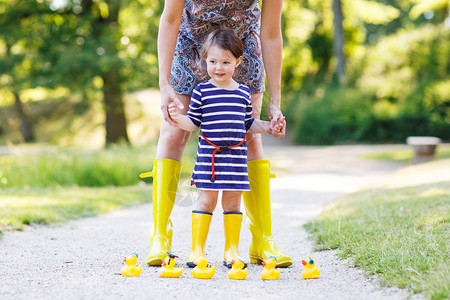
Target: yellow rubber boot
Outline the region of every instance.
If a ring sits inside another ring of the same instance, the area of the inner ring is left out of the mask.
[[[254,160],[248,162],[248,172],[251,191],[243,192],[243,197],[249,224],[249,228],[252,233],[252,243],[250,247],[249,254],[252,263],[260,263],[269,257],[274,256],[277,262],[277,267],[289,267],[292,263],[292,259],[287,255],[280,252],[276,246],[271,231],[271,211],[270,188],[270,178],[276,177],[270,173],[270,164],[268,160]]]
[[[154,221],[153,233],[150,238],[150,251],[146,261],[148,265],[160,266],[167,255],[167,252],[171,253],[172,231],[172,223],[169,217],[172,211],[174,205],[181,169],[181,163],[177,161],[169,159],[155,159],[152,172],[148,173],[144,173],[139,176],[143,178],[153,176],[153,223]]]
[[[195,209],[192,213],[192,246],[191,251],[188,258],[187,266],[191,267],[195,267],[197,265],[193,262],[200,257],[204,257],[206,259],[204,252],[204,248],[208,234],[212,217],[212,213],[200,211],[195,211]]]
[[[243,216],[241,212],[223,212],[224,222],[225,245],[224,254],[224,258],[223,265],[231,269],[232,265],[230,261],[238,259],[239,255],[238,248],[240,233],[241,225]]]

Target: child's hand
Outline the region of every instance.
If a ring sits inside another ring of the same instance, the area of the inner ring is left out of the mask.
[[[272,120],[270,124],[270,127],[268,133],[276,137],[283,138],[285,135],[286,128],[286,124],[285,117],[281,117],[276,120]]]
[[[179,115],[179,113],[177,111],[177,104],[176,106],[175,102],[171,102],[168,107],[169,114],[172,120],[175,120],[173,121],[177,122]]]

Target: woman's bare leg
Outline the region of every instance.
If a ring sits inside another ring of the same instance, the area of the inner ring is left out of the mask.
[[[249,161],[260,159],[264,159],[264,154],[262,145],[261,134],[255,134],[248,132],[247,135],[248,160]],[[251,94],[251,100],[253,112],[253,117],[256,119],[260,119],[261,110],[263,97],[263,93]]]
[[[181,163],[185,146],[191,134],[174,127],[163,120],[161,127],[160,136],[158,142],[157,151],[152,173],[153,175],[153,232],[150,238],[150,251],[147,260],[147,264],[152,265],[160,265],[164,259],[171,250],[172,232],[172,224],[170,217],[175,201],[181,168]],[[178,95],[178,97],[185,107],[183,114],[188,109],[190,97],[185,95]]]
[[[266,259],[270,256],[275,256],[277,260],[277,266],[282,267],[286,267],[292,264],[292,259],[287,255],[280,252],[276,246],[271,231],[271,208],[270,185],[270,165],[269,161],[265,160],[262,147],[261,134],[247,134],[248,156],[248,171],[251,191],[243,193],[249,227],[252,234],[252,243],[250,247],[249,255],[252,263],[257,263]],[[253,116],[259,119],[261,110],[263,96],[261,92],[258,94],[252,94],[251,98],[253,109]]]

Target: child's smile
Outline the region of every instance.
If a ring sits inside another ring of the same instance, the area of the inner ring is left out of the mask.
[[[242,57],[236,58],[229,50],[225,50],[217,46],[213,46],[208,50],[208,55],[206,60],[207,64],[207,70],[208,74],[211,78],[211,83],[219,87],[224,88],[230,88],[230,86],[234,84],[233,76],[236,68],[242,61]]]

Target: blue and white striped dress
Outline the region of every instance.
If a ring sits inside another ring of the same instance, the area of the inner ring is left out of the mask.
[[[250,99],[250,90],[247,86],[240,84],[237,90],[227,90],[219,88],[207,81],[199,84],[193,91],[189,111],[187,115],[195,125],[199,126],[201,131],[206,138],[217,146],[233,146],[241,142],[254,121],[252,114],[252,107]],[[245,142],[238,147],[216,153],[214,161],[215,173],[215,181],[211,183],[212,171],[212,154],[215,148],[200,135],[198,146],[197,158],[192,177],[192,182],[197,188],[205,190],[215,190],[246,191],[250,190],[247,168],[247,143]]]

